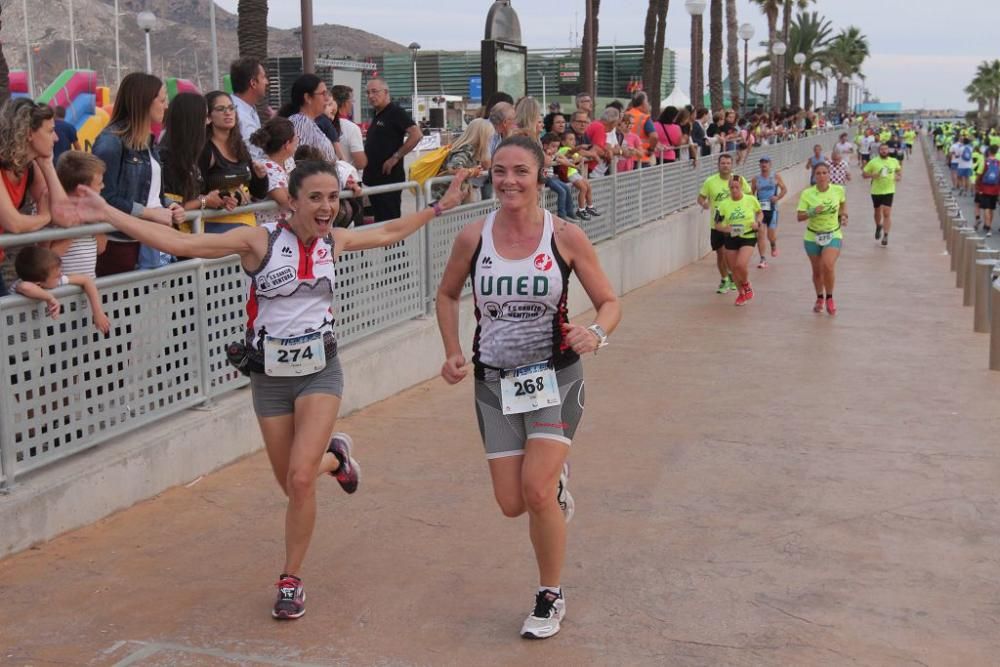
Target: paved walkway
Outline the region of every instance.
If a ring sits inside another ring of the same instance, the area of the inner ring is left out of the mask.
[[[709,259],[625,297],[625,321],[608,350],[587,361],[588,411],[575,446],[573,487],[577,502],[565,578],[569,614],[561,636],[545,642],[523,642],[516,635],[533,594],[534,576],[525,520],[504,520],[493,503],[472,411],[471,386],[430,381],[342,421],[358,444],[366,475],[359,495],[348,498],[331,482],[322,493],[320,526],[305,570],[310,613],[295,623],[275,623],[268,616],[282,551],[282,502],[262,454],[1,563],[0,662],[6,665],[805,665],[989,665],[1000,655],[1000,514],[996,417],[981,400],[1000,391],[1000,375],[986,370],[987,337],[976,335],[948,270],[920,156],[914,159],[897,199],[896,227],[889,250],[873,245],[868,198],[858,182],[849,187],[853,218],[836,294],[842,311],[835,318],[813,314],[808,268],[790,210],[783,212],[784,254],[754,281],[759,297],[744,310],[712,292],[718,280]]]

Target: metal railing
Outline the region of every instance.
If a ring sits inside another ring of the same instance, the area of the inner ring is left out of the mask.
[[[46,317],[44,304],[16,295],[0,299],[0,371],[8,388],[0,405],[0,489],[10,489],[17,477],[166,417],[200,405],[246,384],[248,380],[228,365],[223,344],[244,337],[245,275],[236,256],[213,260],[186,260],[153,270],[131,272],[98,279],[103,306],[113,326],[107,337],[94,328],[88,303],[78,287],[62,287],[52,291],[63,305],[58,320]],[[347,345],[432,311],[436,292],[455,237],[462,227],[497,207],[494,199],[454,208],[416,233],[390,247],[342,254],[337,265],[337,328],[340,345]],[[594,204],[604,215],[581,224],[593,242],[598,243],[694,204],[702,181],[715,170],[714,158],[697,162],[683,161],[592,179]],[[754,158],[766,150],[778,170],[806,159],[816,137],[755,149],[750,160],[735,169],[748,177],[756,167]],[[100,224],[14,235],[0,234],[0,246],[7,247],[113,231],[111,225]],[[415,182],[364,189],[363,194],[414,189],[419,204],[428,201],[431,186],[451,178],[429,180],[421,190]],[[226,211],[195,211],[186,216],[200,229],[202,218],[233,213]],[[260,203],[235,211],[276,210],[274,203]],[[545,193],[545,206],[555,209],[553,193]]]

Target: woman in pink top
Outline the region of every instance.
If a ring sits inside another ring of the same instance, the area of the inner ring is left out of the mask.
[[[670,163],[677,161],[677,153],[676,148],[682,145],[683,132],[676,122],[678,110],[675,106],[668,106],[663,109],[658,120],[654,125],[658,136],[662,163]]]
[[[627,172],[635,169],[637,160],[643,156],[642,142],[639,136],[632,132],[633,120],[633,116],[625,114],[621,118],[619,125],[619,129],[622,134],[622,141],[623,147],[622,157],[617,164],[617,172]]]

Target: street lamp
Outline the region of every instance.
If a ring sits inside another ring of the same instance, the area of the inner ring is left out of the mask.
[[[803,84],[801,69],[806,60],[806,55],[800,52],[795,54],[793,57],[793,62],[799,70],[798,74],[799,88]],[[797,97],[799,98],[794,101],[794,105],[798,105],[801,100],[801,95],[804,95],[804,90],[802,91],[797,91]]]
[[[825,99],[824,107],[829,107],[829,81],[833,75],[833,70],[829,67],[825,67],[821,70],[824,77],[824,81]]]
[[[776,58],[772,64],[771,79],[772,96],[771,94],[772,108],[776,109],[784,106],[784,101],[785,89],[784,82],[778,73],[784,70],[784,56],[787,51],[787,45],[782,41],[778,40],[773,43],[771,47],[771,52]]]
[[[415,121],[419,124],[420,120],[419,115],[417,96],[418,85],[417,68],[417,54],[421,47],[419,43],[415,42],[411,42],[408,47],[412,54],[413,68],[413,97],[412,110]]]
[[[753,26],[749,23],[743,23],[738,30],[738,36],[744,40],[744,66],[743,89],[743,94],[742,113],[746,113],[747,105],[748,73],[748,41],[753,38],[755,31]]]
[[[212,63],[212,86],[217,89],[221,89],[218,54],[218,44],[216,22],[215,0],[209,0],[210,43],[211,47]],[[195,51],[196,62],[197,60],[197,51]]]
[[[810,69],[813,73],[812,80],[813,94],[811,99],[812,103],[813,111],[816,111],[818,106],[817,98],[818,94],[818,76],[822,69],[822,65],[817,61],[810,62]]]
[[[692,19],[691,40],[690,48],[691,52],[690,96],[694,107],[702,106],[704,93],[703,78],[703,41],[702,16],[706,9],[706,0],[686,0],[685,7]]]
[[[542,89],[542,108],[547,110],[547,103],[546,76],[544,70],[539,70],[537,72],[541,79]]]
[[[150,32],[155,29],[157,21],[155,16],[152,12],[144,11],[137,14],[137,23],[139,28],[144,31],[145,35],[146,57],[146,73],[152,73],[151,47],[150,36]]]
[[[26,53],[27,76],[28,82],[29,97],[34,97],[34,72],[31,46],[29,36],[28,11],[27,0],[22,0],[23,10],[24,34]]]

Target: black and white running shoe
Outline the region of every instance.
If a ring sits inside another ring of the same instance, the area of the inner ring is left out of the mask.
[[[565,602],[563,596],[552,591],[544,590],[537,593],[534,609],[524,622],[521,631],[521,637],[528,639],[543,639],[553,636],[559,632],[562,620],[565,615]]]

